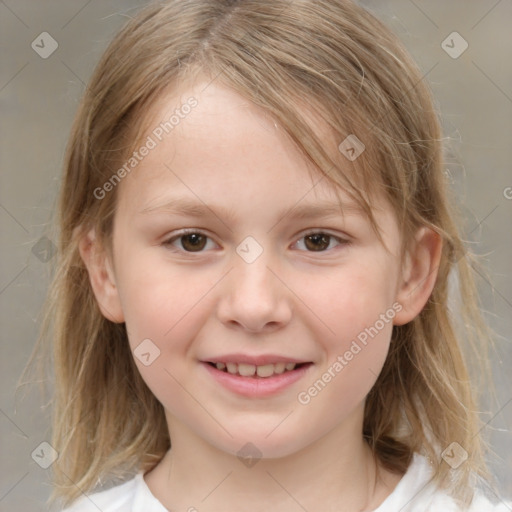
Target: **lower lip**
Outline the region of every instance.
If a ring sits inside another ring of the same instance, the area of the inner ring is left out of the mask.
[[[289,387],[303,377],[312,364],[310,363],[290,371],[286,371],[281,374],[276,374],[270,377],[244,377],[219,370],[215,367],[207,363],[201,363],[214,379],[229,390],[242,396],[254,398],[271,396],[280,392]]]

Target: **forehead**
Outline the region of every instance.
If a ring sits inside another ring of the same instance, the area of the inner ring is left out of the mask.
[[[264,180],[268,185],[286,182],[290,193],[312,189],[312,194],[332,194],[332,188],[313,165],[299,152],[288,136],[263,109],[259,108],[235,92],[219,84],[204,82],[198,82],[187,87],[183,86],[160,96],[145,116],[145,130],[134,146],[140,160],[122,183],[123,187],[130,184],[137,189],[137,197],[141,199],[148,194],[153,194],[165,183],[182,177],[195,182],[200,179],[202,188],[207,186],[212,192],[226,190],[228,185],[245,180],[246,187],[261,185],[259,181]],[[149,152],[144,146],[150,147]]]
[[[145,116],[145,132],[138,140],[135,149],[140,160],[119,186],[118,210],[126,212],[148,210],[170,203],[172,198],[188,200],[189,212],[194,209],[192,201],[197,205],[214,203],[224,204],[234,217],[234,211],[248,215],[260,215],[273,209],[294,208],[300,203],[303,217],[313,213],[314,207],[328,204],[332,207],[343,205],[343,211],[357,212],[357,205],[348,194],[336,187],[301,153],[285,131],[272,118],[268,113],[234,91],[218,83],[205,81],[195,81],[160,95]],[[325,128],[323,132],[326,142],[332,135]]]

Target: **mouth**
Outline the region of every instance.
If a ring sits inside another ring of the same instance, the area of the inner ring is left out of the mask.
[[[283,392],[305,377],[309,369],[315,363],[299,361],[291,361],[278,357],[249,358],[228,356],[229,360],[225,358],[202,361],[202,365],[214,381],[229,391],[247,398],[257,398],[261,399],[273,396]]]
[[[304,363],[284,362],[270,363],[262,365],[257,365],[244,363],[222,362],[213,362],[207,361],[207,364],[222,372],[243,377],[262,378],[268,378],[285,373],[290,372],[308,365],[313,363]]]

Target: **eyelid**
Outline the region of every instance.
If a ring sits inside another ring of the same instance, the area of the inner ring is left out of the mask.
[[[306,231],[300,233],[297,239],[293,244],[293,246],[298,245],[299,241],[306,237],[310,235],[319,234],[327,235],[331,238],[336,240],[340,246],[345,246],[351,244],[352,240],[348,235],[343,235],[343,236],[335,234],[328,229],[317,228],[313,228]],[[303,252],[315,254],[327,254],[331,252],[337,248],[321,251],[300,251]]]
[[[201,229],[197,228],[183,228],[175,233],[171,236],[166,236],[163,241],[162,244],[166,246],[171,246],[172,242],[180,238],[189,234],[199,234],[213,241],[217,245],[218,245],[209,234],[205,231]],[[194,251],[185,251],[181,249],[176,249],[177,252],[188,254],[194,254]],[[201,253],[206,251],[199,251],[196,253]]]
[[[311,228],[296,235],[295,240],[292,245],[292,247],[296,246],[301,239],[310,235],[317,234],[324,234],[336,240],[340,246],[349,245],[351,242],[350,236],[346,235],[341,236],[333,233],[330,229],[315,228]],[[208,232],[198,228],[183,228],[170,237],[166,237],[162,243],[166,246],[171,246],[173,242],[183,236],[190,234],[199,234],[213,241],[217,245],[218,245],[208,233]],[[195,253],[200,254],[208,251],[187,251],[176,248],[176,252],[193,255]],[[330,253],[333,249],[321,251],[300,251],[308,253],[310,252],[315,254],[322,253]]]
[[[301,231],[299,238],[314,234],[319,234],[319,233],[327,235],[337,239],[338,240],[346,242],[350,241],[350,237],[349,236],[344,234],[342,235],[333,233],[330,229],[320,228],[313,228],[306,231],[302,232]]]

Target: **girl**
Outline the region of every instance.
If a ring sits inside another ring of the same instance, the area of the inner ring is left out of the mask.
[[[468,260],[454,222],[444,176],[440,127],[428,89],[419,71],[396,38],[370,14],[348,0],[174,0],[148,7],[126,25],[108,48],[87,89],[72,130],[60,200],[60,263],[48,306],[53,322],[56,383],[53,444],[60,457],[54,465],[55,491],[69,511],[377,511],[510,511],[504,502],[493,504],[477,486],[485,475],[478,420],[462,349],[482,334]],[[461,312],[447,299],[450,274],[459,282]],[[454,325],[459,313],[467,320]]]

